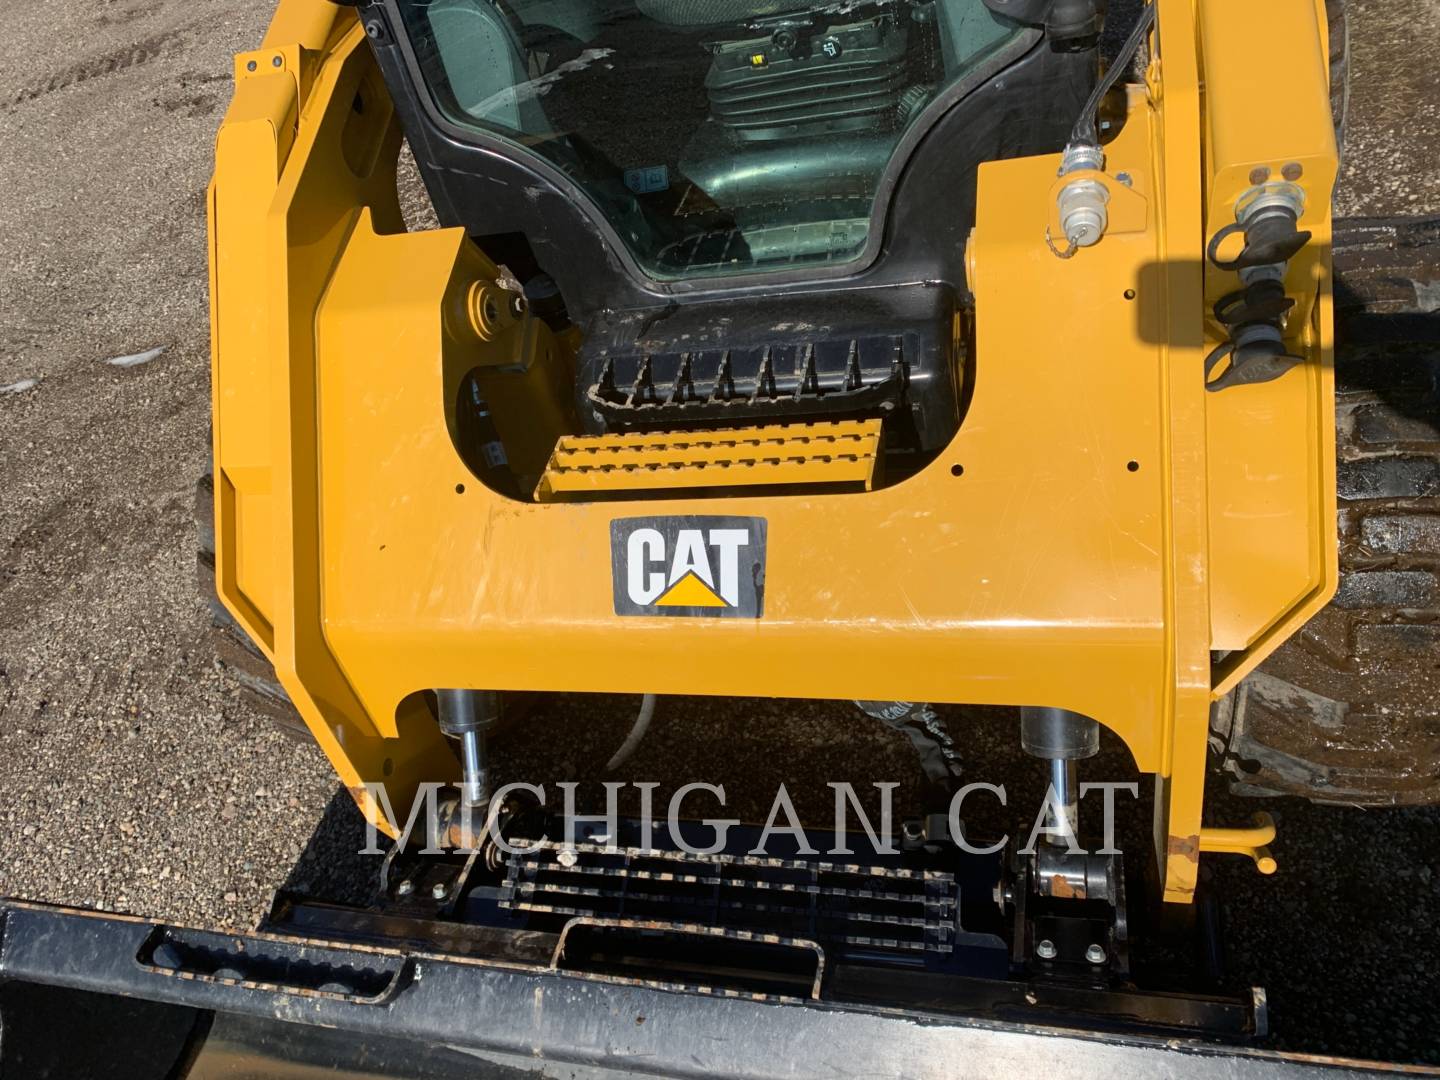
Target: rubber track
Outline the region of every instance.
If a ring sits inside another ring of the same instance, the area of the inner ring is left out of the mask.
[[[1440,313],[1440,219],[1343,220],[1336,229],[1337,357],[1337,474],[1341,584],[1333,602],[1276,652],[1239,691],[1230,717],[1223,708],[1217,718],[1217,742],[1239,793],[1296,793],[1321,801],[1368,805],[1418,804],[1440,801]]]

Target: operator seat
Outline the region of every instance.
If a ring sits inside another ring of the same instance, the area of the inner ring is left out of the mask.
[[[894,150],[899,132],[930,93],[909,61],[916,31],[909,16],[871,4],[837,5],[801,0],[635,0],[637,9],[650,19],[677,28],[715,28],[711,66],[705,82],[710,112],[680,155],[680,170],[706,199],[728,212],[735,237],[757,261],[768,259],[770,246],[780,244],[797,257],[838,254],[865,234],[871,209],[871,195]],[[796,206],[796,219],[812,222],[799,230],[786,220],[775,220],[776,205]],[[753,21],[779,15],[794,16],[784,28],[772,30]],[[849,7],[870,9],[851,14]]]

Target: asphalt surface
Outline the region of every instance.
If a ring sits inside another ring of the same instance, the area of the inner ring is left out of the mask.
[[[252,927],[298,860],[292,882],[320,888],[371,872],[354,862],[356,816],[316,748],[280,733],[214,671],[194,575],[193,482],[208,466],[208,351],[203,200],[215,131],[230,93],[230,55],[259,43],[269,6],[224,0],[53,0],[12,10],[0,48],[0,756],[0,893],[222,927]],[[1268,986],[1280,1047],[1440,1062],[1438,816],[1435,810],[1364,812],[1286,802],[1270,807],[1282,819],[1281,874],[1264,880],[1231,862],[1216,872],[1230,928],[1232,978]],[[763,816],[776,785],[787,780],[803,813],[829,817],[825,780],[899,780],[901,808],[919,798],[919,775],[905,742],[842,704],[682,700],[663,703],[652,734],[619,779],[690,777],[725,784],[740,817]],[[1352,5],[1353,86],[1340,214],[1440,213],[1440,79],[1428,45],[1440,38],[1440,8],[1431,0],[1373,0]],[[622,739],[634,701],[552,701],[525,731],[498,747],[501,769],[514,776],[587,777]],[[978,778],[1026,783],[1034,768],[1015,756],[1012,714],[946,710]],[[1254,806],[1215,792],[1216,816],[1240,821]],[[106,361],[164,350],[128,367]],[[565,722],[583,713],[583,736]],[[1142,806],[1127,828],[1144,829]]]

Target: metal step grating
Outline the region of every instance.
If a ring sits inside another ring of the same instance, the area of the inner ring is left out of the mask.
[[[955,945],[958,893],[953,874],[856,864],[724,854],[694,855],[673,851],[605,847],[581,842],[571,847],[538,840],[510,857],[498,904],[507,911],[545,916],[672,921],[806,938],[825,944],[911,954],[949,954]]]

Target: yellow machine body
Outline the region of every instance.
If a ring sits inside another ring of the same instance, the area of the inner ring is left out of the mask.
[[[459,229],[406,233],[397,208],[394,167],[401,134],[354,11],[322,0],[283,0],[263,48],[237,58],[235,97],[220,134],[210,199],[217,589],[223,602],[266,653],[309,728],[372,822],[396,832],[364,785],[385,784],[393,807],[406,807],[419,783],[458,777],[457,760],[415,692],[431,687],[861,699],[1065,707],[1100,721],[1158,781],[1156,836],[1167,900],[1191,897],[1201,850],[1247,851],[1246,836],[1201,825],[1209,709],[1333,593],[1336,577],[1328,205],[1337,161],[1326,93],[1324,23],[1315,0],[1159,0],[1147,83],[1128,88],[1128,120],[1105,152],[1112,227],[1096,246],[1059,260],[1044,240],[1054,215],[1057,155],[983,165],[968,260],[974,301],[973,400],[949,448],[915,476],[872,488],[873,443],[861,425],[859,461],[823,461],[846,488],[673,497],[640,478],[626,503],[591,496],[627,486],[613,472],[599,484],[573,461],[626,446],[556,445],[564,415],[522,415],[526,393],[494,402],[496,421],[543,498],[525,503],[492,492],[464,466],[452,437],[457,386],[477,364],[544,382],[568,370],[574,344],[527,316],[500,328],[476,312],[475,292],[494,285],[498,270]],[[1289,265],[1287,348],[1305,360],[1276,381],[1207,393],[1201,361],[1223,334],[1207,312],[1236,279],[1203,262],[1206,239],[1228,222],[1256,170],[1299,166],[1312,240]],[[764,517],[769,531],[764,613],[759,619],[618,618],[612,605],[610,522],[636,513]],[[570,473],[545,471],[551,453],[570,455]]]

